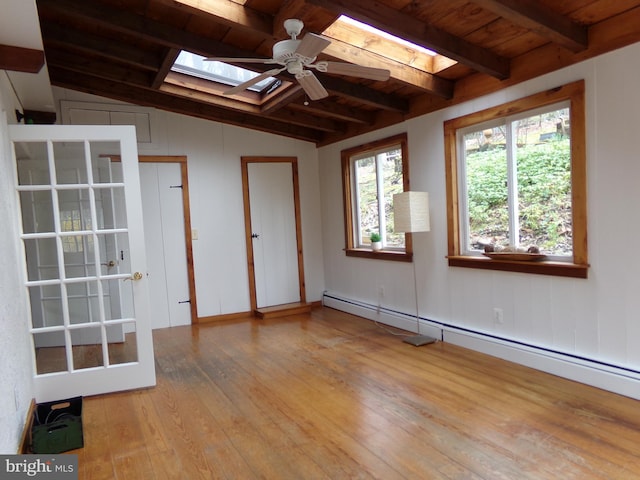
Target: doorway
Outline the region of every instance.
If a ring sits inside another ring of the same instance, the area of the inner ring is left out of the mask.
[[[299,197],[297,157],[241,157],[242,167],[247,251],[251,307],[252,311],[266,307],[306,302],[305,291]]]

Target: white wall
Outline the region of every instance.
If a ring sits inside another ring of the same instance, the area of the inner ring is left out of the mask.
[[[250,311],[249,285],[245,237],[241,165],[241,156],[296,156],[298,160],[304,264],[307,301],[320,301],[324,288],[324,275],[321,238],[321,226],[316,220],[320,215],[320,194],[317,151],[314,144],[163,111],[153,111],[152,116],[152,142],[148,144],[139,143],[139,153],[151,155],[186,155],[188,159],[189,185],[192,228],[198,231],[198,239],[193,241],[194,266],[198,312],[199,317]],[[58,88],[53,88],[57,105],[62,100],[107,104],[114,101]]]
[[[411,182],[413,190],[425,190],[430,193],[431,232],[416,234],[414,246],[421,317],[631,369],[640,370],[640,322],[637,315],[640,310],[640,254],[640,224],[636,207],[640,202],[640,188],[636,187],[640,176],[640,93],[637,88],[640,75],[640,43],[475,100],[411,120],[399,125],[323,148],[319,150],[324,238],[325,277],[328,291],[342,297],[415,315],[412,264],[344,257],[344,229],[340,167],[340,150],[403,131],[408,132]],[[446,257],[447,245],[443,121],[519,98],[579,79],[586,80],[588,190],[589,278],[585,280],[448,267]],[[493,320],[493,307],[504,309],[504,324],[496,325]],[[379,297],[379,286],[384,286],[384,297]]]
[[[53,99],[45,68],[38,75],[0,70],[0,221],[2,226],[0,233],[0,393],[0,454],[16,454],[30,403],[33,396],[31,351],[27,321],[27,300],[23,282],[22,254],[18,238],[18,219],[14,179],[14,169],[7,132],[7,124],[17,124],[15,110],[34,109],[46,110]],[[2,0],[3,15],[0,15],[0,44],[19,46],[27,48],[42,49],[35,0]]]
[[[0,402],[0,453],[7,454],[16,453],[31,399],[33,398],[32,380],[32,360],[27,321],[27,303],[26,294],[23,284],[23,271],[20,260],[22,256],[18,241],[18,220],[14,178],[14,169],[7,131],[7,123],[15,123],[15,109],[21,109],[20,105],[14,95],[6,73],[0,70],[0,220],[2,224],[0,232],[0,312]]]

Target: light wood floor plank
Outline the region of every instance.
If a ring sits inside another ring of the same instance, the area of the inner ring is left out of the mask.
[[[155,388],[84,399],[85,448],[78,451],[81,479],[124,478],[176,479],[417,479],[640,479],[640,402],[441,342],[416,349],[372,322],[324,307],[311,312],[278,319],[229,321],[154,331],[154,338],[158,383]]]

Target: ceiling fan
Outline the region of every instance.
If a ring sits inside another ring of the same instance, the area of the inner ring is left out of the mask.
[[[225,95],[232,95],[240,92],[265,79],[276,75],[286,70],[295,77],[307,95],[312,101],[327,97],[328,93],[311,69],[323,72],[346,75],[381,81],[389,80],[390,70],[361,66],[342,62],[322,61],[314,63],[318,54],[322,52],[332,41],[322,36],[307,32],[301,40],[297,39],[304,25],[302,21],[297,19],[286,19],[283,26],[291,38],[277,42],[273,47],[273,55],[272,59],[246,58],[232,58],[212,57],[205,60],[232,63],[252,63],[275,64],[280,65],[280,67],[269,70],[224,92]]]

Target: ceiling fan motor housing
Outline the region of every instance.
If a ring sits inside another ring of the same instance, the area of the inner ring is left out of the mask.
[[[283,64],[283,65],[287,63],[287,60],[298,59],[295,55],[296,50],[301,41],[299,40],[288,39],[277,42],[273,47],[273,59],[277,62]]]

